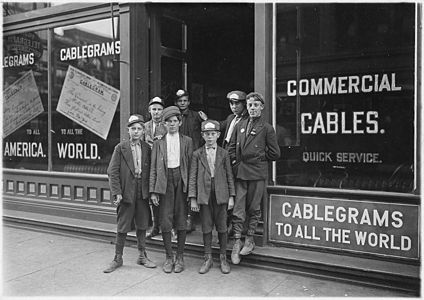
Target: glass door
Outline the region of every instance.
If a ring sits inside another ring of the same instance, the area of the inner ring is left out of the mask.
[[[151,97],[158,96],[163,98],[167,106],[172,105],[174,101],[175,92],[179,89],[187,89],[187,26],[184,21],[176,17],[165,14],[161,9],[156,9],[151,15]]]

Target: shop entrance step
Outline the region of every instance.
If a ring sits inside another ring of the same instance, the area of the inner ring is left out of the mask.
[[[407,292],[414,296],[419,296],[420,288],[420,266],[379,260],[299,249],[282,247],[275,247],[267,245],[262,247],[256,247],[253,253],[243,258],[241,264],[249,267],[273,270],[279,272],[286,272],[346,282]],[[116,225],[114,224],[35,213],[3,209],[3,221],[5,226],[10,226],[65,235],[111,243],[115,242]],[[202,232],[196,231],[187,235],[186,248],[185,252],[189,255],[203,257]],[[148,247],[153,250],[164,251],[160,235],[148,240]],[[129,232],[128,241],[129,246],[136,247],[136,239],[135,232]],[[218,255],[219,247],[216,234],[214,232],[213,245],[214,255]],[[228,242],[227,254],[230,256],[233,240]]]

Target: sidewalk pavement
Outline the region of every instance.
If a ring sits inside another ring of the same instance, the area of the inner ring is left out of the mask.
[[[148,250],[148,256],[159,266],[155,269],[148,269],[136,264],[137,254],[136,247],[124,247],[124,265],[114,272],[107,274],[102,272],[114,257],[114,245],[102,242],[12,227],[3,226],[3,288],[2,295],[7,297],[44,296],[110,297],[114,296],[125,297],[183,297],[187,296],[204,297],[345,297],[411,297],[405,293],[344,283],[281,272],[277,272],[237,265],[231,265],[231,274],[221,274],[218,259],[214,260],[213,268],[207,274],[199,275],[198,270],[202,262],[202,258],[185,255],[186,270],[179,274],[165,274],[162,270],[164,251]]]

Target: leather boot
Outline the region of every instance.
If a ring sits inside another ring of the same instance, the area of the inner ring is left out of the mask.
[[[253,236],[249,235],[247,237],[246,235],[245,243],[241,251],[240,250],[240,255],[244,255],[242,256],[248,255],[252,252],[255,246],[255,242],[254,241]]]
[[[123,264],[123,262],[122,255],[116,254],[113,261],[109,264],[109,266],[102,272],[106,273],[110,273],[114,271],[118,268],[122,266]]]
[[[242,244],[240,239],[236,239],[235,243],[234,243],[231,255],[231,260],[233,264],[239,264],[240,262],[240,251]]]
[[[229,274],[231,269],[229,263],[227,262],[226,255],[224,254],[220,254],[220,264],[221,272],[224,274]]]
[[[139,250],[139,256],[137,260],[137,264],[142,265],[147,268],[156,268],[156,264],[153,262],[148,258],[145,250]]]
[[[204,261],[199,271],[200,274],[204,274],[208,272],[212,266],[213,264],[212,255],[210,254],[205,254],[204,259]]]
[[[171,273],[174,266],[174,261],[173,257],[167,257],[163,265],[163,271],[166,273]]]
[[[179,273],[183,271],[184,269],[184,262],[183,255],[181,254],[177,254],[177,258],[175,264],[174,271],[175,273]]]

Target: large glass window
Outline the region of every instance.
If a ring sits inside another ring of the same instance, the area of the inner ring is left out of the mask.
[[[120,47],[118,18],[113,18],[51,29],[52,49],[48,49],[48,30],[29,32],[5,36],[3,42],[3,164],[5,168],[44,170],[105,174],[114,147],[120,140],[120,115],[119,111],[120,91],[120,63],[119,59]],[[51,82],[49,87],[47,70],[51,70]]]
[[[47,170],[48,166],[48,91],[47,68],[47,30],[4,36],[3,41],[3,55],[2,59],[3,67],[3,166],[7,168],[22,169]]]
[[[51,5],[51,3],[43,2],[11,2],[5,1],[2,3],[3,9],[3,17],[32,11],[44,8],[52,6]]]
[[[120,85],[119,66],[120,43],[119,37],[113,38],[118,32],[118,18],[114,18],[114,28],[111,19],[96,21],[54,29],[53,46],[53,70],[55,75],[53,79],[52,108],[52,150],[53,170],[69,172],[100,173],[105,173],[115,145],[120,141],[119,89]]]
[[[415,3],[382,4],[277,4],[276,61],[277,65],[277,106],[276,116],[278,137],[283,156],[277,163],[277,184],[283,185],[405,192],[412,192],[414,187],[414,61]]]

